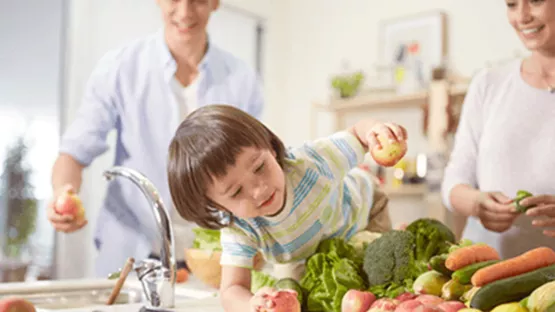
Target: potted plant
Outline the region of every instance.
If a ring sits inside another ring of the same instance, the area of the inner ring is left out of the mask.
[[[26,268],[24,259],[22,259],[23,253],[28,246],[29,238],[35,230],[37,211],[37,201],[34,195],[34,189],[30,181],[32,170],[26,163],[26,159],[28,148],[23,138],[21,136],[9,147],[4,162],[3,171],[0,177],[0,186],[3,202],[0,206],[3,208],[3,214],[7,217],[0,219],[0,221],[5,222],[2,235],[4,238],[2,249],[3,254],[12,269],[17,271],[17,280],[23,280]],[[15,279],[14,272],[8,272]]]
[[[336,90],[341,98],[348,98],[356,95],[364,79],[364,74],[360,71],[352,73],[333,76],[331,80],[331,84],[332,88]]]

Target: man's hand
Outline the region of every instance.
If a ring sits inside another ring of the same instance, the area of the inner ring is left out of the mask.
[[[57,192],[54,197],[49,203],[47,209],[47,215],[48,219],[55,229],[62,232],[69,233],[74,232],[80,229],[85,226],[88,222],[84,217],[80,218],[73,214],[61,214],[57,212],[60,209],[57,209],[58,199],[63,195],[69,193],[74,193],[74,190],[72,186],[68,184],[63,187],[61,191]]]

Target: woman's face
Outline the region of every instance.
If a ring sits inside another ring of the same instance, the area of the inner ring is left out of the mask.
[[[525,46],[532,51],[546,51],[555,52],[555,0],[506,0],[508,20]]]

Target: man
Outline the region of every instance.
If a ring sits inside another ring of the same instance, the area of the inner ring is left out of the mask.
[[[107,150],[106,136],[113,129],[117,130],[118,137],[115,149],[115,165],[132,168],[145,174],[156,186],[167,206],[172,207],[166,176],[166,158],[169,141],[182,118],[197,107],[214,103],[234,105],[260,119],[263,99],[257,76],[251,68],[228,53],[221,50],[209,42],[206,29],[211,13],[219,7],[219,0],[156,0],[162,12],[164,24],[163,31],[106,54],[99,62],[88,83],[83,102],[76,118],[66,131],[61,142],[60,153],[53,167],[52,182],[54,197],[49,206],[49,220],[58,231],[73,232],[83,227],[87,223],[68,216],[57,215],[54,209],[55,201],[64,191],[71,190],[78,192],[82,181],[82,171],[98,156]],[[116,179],[109,184],[104,204],[100,212],[94,242],[99,254],[96,265],[96,275],[104,276],[117,270],[130,255],[140,260],[158,252],[161,238],[157,230],[153,215],[144,196],[136,186],[124,179]],[[192,226],[188,225],[176,232],[176,249],[192,242]],[[177,254],[182,254],[183,250],[176,250]]]

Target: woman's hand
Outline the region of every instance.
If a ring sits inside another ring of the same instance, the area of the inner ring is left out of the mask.
[[[473,209],[473,215],[479,218],[482,225],[487,229],[491,231],[501,233],[509,229],[515,220],[519,215],[519,213],[515,211],[510,198],[499,192],[482,192],[476,198]]]
[[[534,218],[531,225],[541,228],[553,228],[550,230],[544,229],[543,234],[551,237],[555,237],[555,195],[542,195],[532,196],[524,199],[519,203],[524,207],[531,207],[526,211],[526,215],[533,217],[540,217],[538,218]]]

